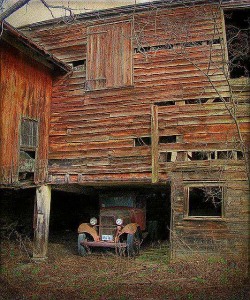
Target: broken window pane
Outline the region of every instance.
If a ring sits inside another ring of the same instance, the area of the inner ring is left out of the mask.
[[[138,137],[134,139],[134,146],[147,146],[151,145],[151,137]]]
[[[216,186],[207,186],[205,187],[190,187],[189,190],[188,216],[194,216],[199,217],[206,216],[217,217],[221,217],[222,215],[222,207],[223,195],[223,191],[222,187]]]

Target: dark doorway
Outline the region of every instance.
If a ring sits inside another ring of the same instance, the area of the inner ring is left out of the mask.
[[[6,189],[0,190],[1,208],[0,218],[1,234],[9,234],[15,230],[19,233],[27,236],[33,239],[33,224],[34,202],[36,191],[35,187],[30,189],[8,190]]]

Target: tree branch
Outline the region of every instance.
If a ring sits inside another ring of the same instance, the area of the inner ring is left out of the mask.
[[[16,11],[25,5],[29,2],[31,1],[29,0],[20,0],[18,1],[13,5],[1,14],[0,15],[0,22],[4,21],[4,20]]]

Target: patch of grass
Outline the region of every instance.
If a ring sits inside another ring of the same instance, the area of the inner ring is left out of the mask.
[[[227,260],[225,258],[214,256],[210,256],[212,257],[209,257],[207,261],[210,263],[216,263],[227,264]]]
[[[187,298],[189,300],[193,300],[194,299],[194,295],[192,293],[188,293]]]
[[[11,249],[10,252],[10,256],[13,257],[15,256],[15,252],[14,249]]]
[[[36,267],[32,270],[32,274],[36,275],[39,274],[40,270],[40,268],[38,266]]]
[[[181,287],[179,286],[173,286],[171,289],[175,292],[179,292],[181,289]]]
[[[227,284],[228,282],[228,278],[226,274],[224,274],[220,276],[220,282],[223,284]]]
[[[221,257],[219,262],[222,264],[227,264],[227,260],[223,258],[222,259]]]
[[[16,268],[13,270],[13,272],[14,276],[18,277],[22,275],[22,273],[20,269]]]
[[[194,282],[195,281],[199,283],[204,283],[207,281],[203,278],[198,276],[194,278]]]
[[[167,267],[167,272],[170,273],[175,273],[175,270],[174,269],[169,267],[168,269]]]
[[[8,271],[6,267],[2,266],[0,266],[0,274],[6,274]]]

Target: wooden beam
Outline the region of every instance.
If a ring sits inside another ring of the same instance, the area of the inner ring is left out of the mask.
[[[157,183],[159,180],[159,169],[158,152],[159,154],[158,147],[159,142],[158,123],[158,106],[156,105],[152,105],[151,108],[151,145],[152,165],[152,183]]]
[[[34,240],[33,259],[35,260],[46,259],[48,246],[49,224],[50,211],[51,195],[51,186],[47,185],[40,186],[42,187],[37,187],[36,192],[35,206],[34,213]]]

